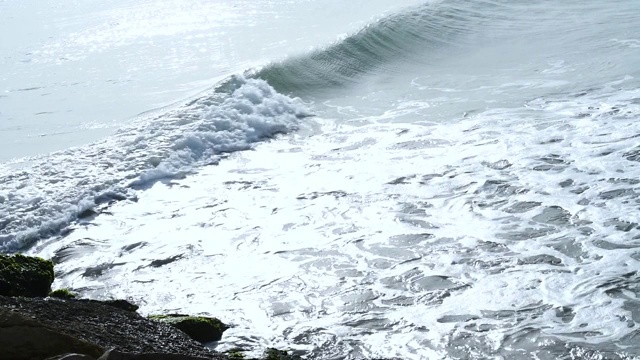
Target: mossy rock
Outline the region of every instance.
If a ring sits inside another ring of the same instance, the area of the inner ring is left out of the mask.
[[[245,359],[246,357],[244,353],[242,351],[234,349],[225,353],[229,359],[239,360],[241,359]]]
[[[149,316],[149,319],[165,323],[174,327],[182,331],[193,339],[202,343],[220,340],[224,331],[229,327],[216,318],[203,317],[199,316],[191,316],[179,314],[170,314],[168,315],[155,315]]]
[[[268,348],[265,353],[264,358],[266,360],[301,360],[301,357],[297,355],[291,354],[288,352],[284,350],[280,350],[273,348]]]
[[[18,254],[10,256],[10,255],[0,255],[0,295],[7,296],[42,297],[46,297],[51,290],[51,285],[54,279],[53,262],[36,257],[31,257]]]
[[[64,288],[65,289],[59,289],[55,290],[50,293],[49,292],[49,297],[52,297],[62,299],[75,299],[78,295],[74,293],[68,289]]]

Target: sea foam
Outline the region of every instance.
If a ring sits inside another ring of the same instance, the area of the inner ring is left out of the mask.
[[[250,149],[254,143],[297,129],[301,123],[301,119],[310,115],[302,101],[278,93],[264,81],[236,76],[226,82],[224,92],[215,92],[156,117],[139,119],[113,136],[103,141],[41,157],[16,160],[12,166],[3,166],[0,173],[0,251],[15,251],[42,237],[54,235],[82,214],[98,205],[124,199],[135,199],[135,189],[149,186],[154,181],[182,176],[200,165],[216,163],[221,154]]]

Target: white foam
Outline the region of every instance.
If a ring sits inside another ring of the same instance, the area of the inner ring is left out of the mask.
[[[605,249],[597,242],[601,240],[630,245],[629,234],[606,224],[614,217],[635,222],[634,203],[620,196],[600,204],[601,194],[621,187],[609,178],[625,178],[640,166],[622,155],[638,145],[630,134],[640,133],[636,90],[608,96],[597,93],[577,99],[531,101],[528,108],[492,110],[446,124],[383,124],[337,128],[329,122],[321,134],[261,144],[259,151],[236,153],[215,167],[205,168],[174,184],[158,183],[141,194],[137,203],[119,203],[109,209],[113,216],[101,216],[67,237],[38,249],[39,253],[50,257],[65,246],[90,237],[102,245],[57,266],[62,275],[55,284],[83,289],[88,296],[129,296],[142,304],[141,312],[182,311],[215,315],[234,325],[218,348],[222,350],[243,345],[259,350],[269,346],[286,346],[308,351],[325,351],[319,357],[343,356],[350,352],[371,357],[394,356],[413,359],[448,356],[459,345],[480,356],[535,342],[543,352],[557,341],[612,345],[635,330],[627,325],[633,317],[625,304],[638,301],[632,286],[622,298],[605,292],[638,268],[634,248]],[[101,263],[122,263],[98,277],[84,276],[83,270]],[[546,208],[561,207],[569,213],[567,222],[542,217]],[[152,261],[178,255],[185,257],[162,267],[149,267]],[[596,160],[606,148],[615,151],[605,162]],[[547,161],[559,169],[533,170]],[[144,247],[122,250],[142,240],[149,242]],[[530,208],[509,210],[525,202],[537,204]],[[584,112],[589,114],[567,123],[567,117]],[[570,309],[571,317],[558,316],[560,309]],[[623,110],[615,114],[601,109],[614,107]],[[584,226],[594,229],[592,234],[581,232]],[[558,185],[568,179],[574,180],[571,186]],[[573,191],[584,185],[590,188],[582,192]]]
[[[179,177],[198,165],[216,162],[219,154],[250,149],[254,143],[298,129],[301,118],[309,115],[300,101],[277,93],[263,81],[235,77],[231,82],[235,90],[229,95],[218,94],[219,101],[205,99],[174,110],[155,118],[138,120],[134,125],[119,131],[118,135],[97,143],[29,160],[32,163],[15,172],[8,168],[3,169],[0,185],[0,216],[2,228],[0,232],[0,248],[6,250],[15,249],[38,237],[52,235],[75,219],[78,214],[95,206],[94,199],[99,198],[135,198],[135,192],[130,187],[142,187],[157,179]]]

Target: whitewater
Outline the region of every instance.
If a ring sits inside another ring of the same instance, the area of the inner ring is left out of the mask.
[[[56,288],[66,287],[93,299],[126,298],[140,305],[141,314],[180,313],[212,315],[232,325],[220,342],[207,344],[219,352],[239,348],[257,356],[267,347],[290,349],[308,359],[640,359],[640,2],[633,0],[600,1],[332,0],[243,1],[126,0],[69,2],[0,0],[0,252],[43,256],[55,261]]]

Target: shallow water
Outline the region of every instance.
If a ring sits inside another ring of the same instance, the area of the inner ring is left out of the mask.
[[[325,359],[391,357],[424,359],[632,359],[640,354],[636,339],[638,323],[638,165],[640,90],[638,79],[640,7],[633,1],[466,2],[457,0],[392,6],[382,3],[331,19],[346,28],[385,10],[390,13],[334,43],[289,57],[258,68],[239,63],[244,75],[227,78],[189,100],[132,121],[93,145],[5,164],[0,187],[0,234],[5,251],[21,250],[55,259],[58,287],[70,287],[91,298],[126,297],[140,304],[142,313],[177,312],[212,314],[234,325],[215,349],[245,348],[256,354],[268,346],[292,348],[309,357]],[[313,14],[316,8],[330,13],[341,4],[306,1],[289,14]]]

